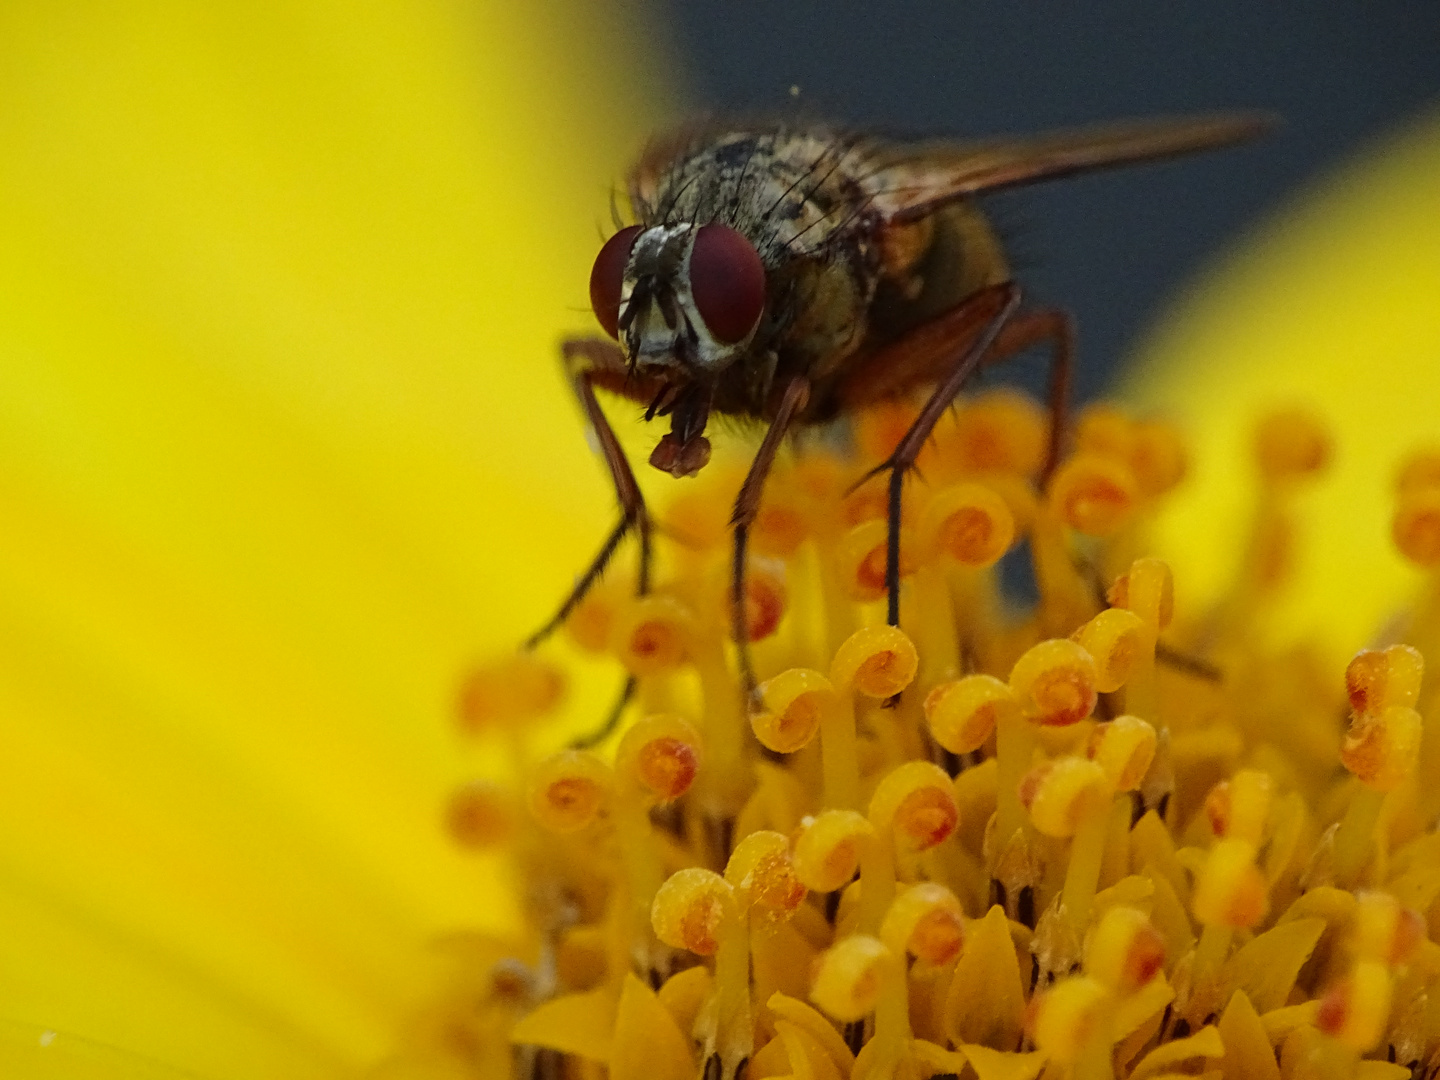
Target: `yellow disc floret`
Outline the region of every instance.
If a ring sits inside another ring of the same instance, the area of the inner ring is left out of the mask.
[[[885,699],[903,691],[914,678],[918,667],[918,654],[911,639],[896,626],[871,626],[855,632],[837,650],[831,665],[831,682],[839,692],[856,692],[872,699]]]
[[[938,491],[926,505],[920,524],[920,540],[926,557],[945,556],[964,566],[983,567],[992,565],[1009,549],[1015,538],[1015,520],[1004,498],[986,485],[966,481]]]
[[[702,868],[686,868],[678,871],[669,877],[655,894],[651,910],[651,922],[656,936],[665,944],[703,956],[713,955],[718,949],[722,923],[728,918],[736,918],[736,900],[732,886],[720,875]]]
[[[925,698],[924,710],[930,732],[941,746],[955,754],[971,753],[987,741],[1001,717],[1018,715],[1020,706],[1016,696],[1008,684],[990,675],[976,674],[936,686]]]
[[[851,935],[825,951],[817,963],[810,994],[811,1000],[834,1019],[843,1022],[853,1022],[861,1019],[874,1009],[884,983],[883,965],[893,960],[892,954],[879,939],[868,935]]]
[[[875,834],[874,827],[867,818],[857,812],[846,810],[827,810],[816,816],[805,825],[795,845],[794,866],[797,876],[806,887],[817,892],[830,892],[841,888],[853,878],[858,868],[862,845],[871,841]]]
[[[911,761],[897,767],[884,777],[876,788],[869,807],[869,818],[876,829],[891,831],[900,847],[906,850],[926,850],[945,840],[956,828],[960,816],[952,782],[944,770],[929,762]]]
[[[571,750],[559,753],[543,761],[533,770],[528,793],[528,804],[533,815],[540,824],[554,831],[564,833],[577,831],[591,824],[599,815],[612,788],[614,777],[610,767],[593,754],[585,751]]]
[[[1049,639],[1034,646],[1021,656],[1012,669],[1009,682],[1026,716],[1034,722],[1048,726],[1067,726],[1088,717],[1096,704],[1098,675],[1093,657],[1078,643],[1064,639]]]
[[[644,718],[633,725],[624,733],[616,751],[615,772],[620,781],[643,793],[646,798],[657,803],[668,803],[684,794],[693,782],[701,764],[701,736],[687,720],[672,714],[659,714]]]
[[[835,692],[829,680],[819,672],[804,668],[792,668],[761,684],[758,690],[763,709],[750,715],[751,727],[760,743],[767,748],[778,753],[792,753],[809,744],[819,730],[825,713],[836,708]]]

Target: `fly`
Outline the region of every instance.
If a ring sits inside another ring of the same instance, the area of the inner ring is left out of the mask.
[[[592,266],[589,297],[603,335],[570,339],[561,346],[566,372],[607,461],[622,516],[553,619],[527,642],[533,646],[565,621],[632,531],[639,535],[638,591],[649,590],[652,523],[632,469],[597,401],[596,390],[618,394],[646,407],[645,419],[669,418],[670,427],[648,459],[652,466],[677,477],[696,475],[711,458],[706,428],[711,414],[757,419],[768,426],[733,507],[732,626],[747,690],[752,689],[742,601],[748,532],[758,512],[764,483],[786,434],[798,426],[823,424],[867,405],[934,388],[890,457],[865,478],[888,473],[887,614],[890,625],[899,623],[899,511],[904,479],[941,415],[975,370],[1037,345],[1049,350],[1048,403],[1051,421],[1046,473],[1056,465],[1063,440],[1073,359],[1073,322],[1062,309],[1026,306],[994,230],[975,200],[986,193],[1097,169],[1145,162],[1241,142],[1267,130],[1273,120],[1256,114],[1227,114],[1121,124],[985,142],[894,142],[816,127],[701,125],[653,141],[627,177],[633,221],[606,241]]]

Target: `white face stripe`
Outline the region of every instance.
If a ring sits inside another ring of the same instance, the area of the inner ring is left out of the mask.
[[[688,366],[714,375],[728,366],[749,347],[760,319],[742,341],[728,344],[717,341],[711,334],[696,306],[691,288],[690,261],[699,227],[691,222],[674,225],[650,227],[637,236],[625,269],[620,298],[620,312],[626,311],[639,278],[638,266],[653,265],[662,251],[677,244],[682,245],[675,272],[666,279],[681,314],[695,332],[696,342],[688,352]],[[621,346],[629,359],[637,358],[644,365],[681,366],[677,357],[676,340],[686,331],[683,325],[672,329],[667,326],[656,302],[652,298],[647,311],[637,312],[628,331],[621,334]]]

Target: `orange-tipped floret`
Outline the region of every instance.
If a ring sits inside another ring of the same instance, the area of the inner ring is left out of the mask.
[[[796,875],[788,838],[778,832],[762,830],[750,834],[738,843],[727,862],[724,877],[735,890],[741,906],[756,908],[772,918],[789,918],[804,900],[808,890]]]
[[[1256,429],[1254,446],[1256,460],[1263,478],[1272,483],[1301,479],[1318,473],[1328,465],[1332,452],[1332,440],[1324,425],[1310,412],[1300,409],[1287,409],[1272,413],[1261,420]]]
[[[811,523],[803,493],[796,490],[788,473],[779,473],[768,483],[757,515],[749,531],[751,550],[758,555],[782,559],[789,559],[810,534]]]
[[[1440,488],[1440,447],[1430,446],[1412,451],[1402,462],[1396,473],[1396,490],[1401,493],[1430,488]]]
[[[1134,478],[1127,464],[1094,452],[1081,452],[1066,460],[1052,476],[1048,490],[1050,504],[1063,522],[1075,531],[1091,536],[1104,537],[1112,535],[1131,521],[1139,495]]]
[[[964,933],[962,911],[959,901],[951,890],[935,882],[925,882],[908,887],[897,896],[887,911],[880,928],[880,938],[894,953],[908,952],[920,959],[936,965],[946,964],[957,958],[963,949]]]
[[[931,734],[942,747],[956,754],[970,753],[985,744],[1001,717],[1019,715],[1019,702],[1008,684],[990,675],[976,674],[936,686],[927,696],[924,703],[924,711]]]
[[[1138,788],[1152,762],[1158,740],[1154,727],[1140,718],[1126,714],[1106,723],[1096,725],[1087,741],[1086,755],[1100,766],[1112,786],[1118,791],[1132,791]]]
[[[1028,719],[1045,726],[1066,726],[1087,718],[1096,705],[1098,675],[1094,659],[1080,644],[1066,639],[1050,639],[1038,643],[1021,656],[1012,669],[1009,683]]]
[[[943,769],[929,762],[909,761],[895,768],[880,781],[872,797],[869,809],[869,819],[877,830],[890,830],[901,850],[922,851],[939,844],[953,833],[959,821],[959,809],[955,798],[953,783]]]
[[[1076,1060],[1095,1034],[1112,1001],[1111,992],[1098,980],[1088,976],[1075,976],[1058,982],[1033,1001],[1028,1018],[1029,1031],[1036,1046],[1057,1063],[1070,1063]]]
[[[1102,693],[1112,693],[1125,684],[1144,646],[1145,627],[1141,617],[1128,609],[1115,607],[1103,610],[1071,635],[1093,658],[1097,674],[1096,689]]]
[[[914,678],[918,668],[918,654],[911,639],[896,626],[872,626],[856,631],[837,650],[831,665],[831,682],[839,693],[856,692],[872,699],[886,699],[904,690]]]
[[[1351,707],[1357,713],[1380,711],[1389,706],[1414,706],[1418,698],[1424,667],[1423,655],[1410,645],[1396,644],[1381,650],[1362,650],[1350,662],[1346,670],[1346,688]]]
[[[744,586],[744,613],[747,639],[752,642],[764,640],[775,633],[785,615],[788,599],[782,564],[778,565],[753,559],[746,570]],[[727,603],[730,594],[727,589]]]
[[[1423,917],[1416,910],[1404,907],[1392,894],[1376,891],[1358,892],[1353,922],[1355,929],[1355,952],[1359,958],[1377,960],[1392,967],[1408,964],[1414,959],[1426,937],[1426,925]]]
[[[458,697],[457,714],[461,729],[471,734],[523,725],[544,717],[554,711],[564,694],[565,682],[560,672],[551,664],[531,654],[520,653],[474,667],[462,684]]]
[[[677,949],[684,949],[701,956],[713,955],[718,950],[722,924],[726,919],[736,917],[736,900],[732,886],[721,876],[709,870],[693,867],[680,870],[670,876],[656,893],[651,910],[652,927],[660,941]]]
[[[996,390],[958,405],[953,428],[937,433],[946,464],[961,474],[1008,473],[1026,477],[1037,475],[1044,458],[1049,424],[1045,412],[1029,397],[1007,390]]]
[[[1392,538],[1396,548],[1409,560],[1421,568],[1432,568],[1440,564],[1440,488],[1428,487],[1408,490],[1401,493],[1392,523]]]
[[[1188,467],[1187,456],[1182,438],[1171,424],[1152,420],[1136,422],[1133,433],[1134,438],[1129,461],[1136,483],[1142,497],[1153,499],[1175,488],[1185,477]]]
[[[884,983],[884,965],[892,961],[893,957],[890,951],[879,939],[869,935],[858,934],[844,938],[826,951],[817,962],[810,994],[811,1000],[834,1019],[844,1023],[860,1020],[874,1009]]]
[[[1255,846],[1245,840],[1233,838],[1221,838],[1211,848],[1201,871],[1197,876],[1192,901],[1192,911],[1203,924],[1241,929],[1253,926],[1267,913],[1268,893],[1265,880],[1254,864]]]
[[[1036,767],[1023,777],[1020,786],[1021,803],[1028,809],[1035,828],[1044,835],[1059,838],[1071,837],[1085,820],[1095,814],[1104,812],[1112,797],[1113,788],[1103,769],[1096,762],[1074,755],[1068,755]]]
[[[575,832],[588,826],[598,818],[613,787],[614,777],[610,767],[593,754],[585,751],[569,750],[558,753],[538,764],[531,777],[527,801],[533,816],[542,826],[560,833]]]
[[[1172,621],[1174,609],[1173,577],[1168,564],[1159,559],[1143,558],[1135,561],[1128,572],[1115,579],[1107,593],[1108,602],[1115,607],[1128,609],[1141,617],[1157,633],[1166,629]]]
[[[1106,910],[1085,943],[1085,972],[1122,996],[1132,993],[1152,980],[1163,969],[1165,958],[1165,940],[1141,911],[1122,905],[1115,905]]]
[[[831,892],[842,888],[851,881],[858,869],[862,846],[875,838],[875,828],[867,818],[855,811],[832,809],[818,814],[805,825],[795,844],[793,863],[797,877],[809,889],[816,892]]]
[[[837,561],[842,582],[849,595],[858,602],[872,602],[886,596],[886,571],[888,552],[888,526],[883,516],[864,521],[854,526],[841,537],[837,546]],[[900,578],[908,578],[916,569],[914,533],[903,525],[900,531]]]
[[[920,523],[920,541],[926,557],[945,556],[964,566],[985,567],[992,565],[1010,548],[1015,538],[1015,520],[1005,499],[993,489],[983,484],[964,481],[935,493],[926,506]]]
[[[465,784],[452,795],[446,806],[445,819],[448,833],[459,846],[473,850],[489,850],[503,844],[511,837],[513,829],[513,813],[509,797],[500,787],[488,781],[476,780]]]
[[[643,794],[647,801],[662,804],[673,801],[688,791],[701,766],[702,742],[698,731],[687,720],[672,714],[660,714],[643,718],[630,727],[622,737],[616,751],[615,771],[618,778]]]
[[[1258,849],[1263,840],[1272,800],[1272,782],[1268,774],[1257,770],[1241,770],[1230,779],[1218,783],[1207,795],[1203,808],[1215,836],[1243,840]]]
[[[617,612],[612,628],[611,649],[628,671],[637,676],[655,675],[675,670],[688,660],[688,644],[693,628],[693,613],[674,596],[653,593],[646,596],[634,598]]]
[[[1395,790],[1410,776],[1416,765],[1423,729],[1421,717],[1415,709],[1401,705],[1393,705],[1376,712],[1355,715],[1345,737],[1340,756],[1345,767],[1370,789],[1380,792]]]
[[[794,667],[761,684],[758,690],[763,709],[750,715],[751,728],[763,746],[777,753],[792,753],[809,744],[818,732],[826,711],[836,708],[835,691],[829,680],[818,671]]]
[[[1368,1052],[1381,1040],[1389,1018],[1392,991],[1391,974],[1384,964],[1373,960],[1361,960],[1354,965],[1349,974],[1330,987],[1320,1001],[1315,1023],[1321,1031],[1359,1053]]]

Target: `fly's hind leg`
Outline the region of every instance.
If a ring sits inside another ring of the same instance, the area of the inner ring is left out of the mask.
[[[1048,446],[1041,477],[1042,485],[1058,465],[1068,424],[1068,416],[1073,370],[1075,332],[1073,318],[1067,311],[1057,308],[1029,310],[1016,314],[1002,329],[989,353],[982,362],[987,365],[1005,360],[1034,345],[1049,344],[1051,354],[1047,393],[1050,422]]]

